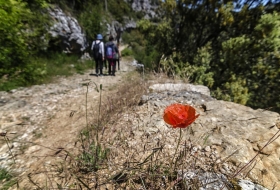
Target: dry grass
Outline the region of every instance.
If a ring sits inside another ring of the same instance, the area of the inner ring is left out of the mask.
[[[152,120],[153,113],[144,113],[145,116],[141,115],[141,110],[136,110],[142,95],[146,93],[148,89],[148,83],[142,80],[141,76],[133,74],[128,76],[125,83],[117,89],[113,96],[105,97],[102,96],[102,89],[98,88],[101,98],[99,104],[99,116],[97,116],[90,122],[90,128],[86,128],[81,134],[78,147],[79,151],[74,155],[64,150],[66,161],[56,166],[55,173],[48,172],[49,179],[48,186],[54,188],[56,187],[61,188],[70,187],[73,189],[197,189],[201,185],[197,177],[192,178],[185,180],[186,171],[191,171],[197,175],[206,171],[219,173],[219,168],[223,163],[218,161],[215,156],[205,156],[205,154],[215,154],[203,151],[199,152],[195,151],[195,145],[186,138],[182,138],[178,147],[178,151],[174,152],[174,148],[170,144],[176,145],[178,141],[179,135],[178,131],[173,130],[152,132],[143,131],[141,120]],[[166,82],[178,82],[174,80],[170,80],[165,74],[149,75],[150,84],[154,81],[165,83]],[[190,131],[183,130],[184,137]],[[225,186],[230,186],[225,182]]]
[[[47,179],[45,184],[37,184],[30,176],[30,181],[36,189],[137,189],[182,189],[195,190],[210,183],[218,183],[220,188],[235,189],[241,188],[236,185],[236,180],[237,175],[241,175],[246,166],[240,168],[232,166],[227,173],[222,171],[227,159],[222,159],[216,154],[215,150],[208,151],[203,147],[199,147],[188,139],[189,130],[182,130],[183,138],[181,138],[179,131],[169,129],[153,130],[158,126],[153,126],[153,119],[154,112],[160,110],[152,110],[148,113],[144,113],[138,105],[142,95],[147,93],[148,87],[150,83],[180,82],[180,80],[171,80],[163,73],[146,77],[150,82],[144,81],[140,75],[136,73],[132,73],[125,79],[123,84],[113,91],[112,95],[105,97],[102,94],[102,90],[101,86],[95,86],[100,94],[100,100],[98,104],[98,115],[88,122],[81,134],[76,145],[77,149],[73,151],[63,150],[58,150],[55,154],[55,156],[59,155],[64,157],[63,161],[59,163],[53,164],[51,168],[42,173]],[[150,121],[151,125],[150,130],[146,130],[149,124],[142,121]],[[205,175],[205,182],[199,177]],[[249,164],[253,163],[257,156],[256,155]],[[178,149],[174,150],[178,142]]]
[[[144,82],[140,77],[130,76],[129,82],[124,84],[119,88],[115,96],[102,99],[102,105],[100,111],[100,119],[95,120],[93,123],[98,123],[98,127],[94,127],[93,136],[98,136],[95,140],[95,145],[100,144],[99,153],[92,152],[95,158],[100,157],[98,167],[92,168],[88,166],[93,163],[88,163],[87,169],[81,171],[80,159],[74,163],[78,166],[72,171],[75,175],[77,180],[76,183],[83,189],[182,189],[195,190],[213,183],[221,189],[240,189],[236,182],[237,176],[245,176],[248,171],[246,166],[240,167],[234,166],[227,163],[227,158],[222,159],[217,155],[215,150],[208,151],[204,148],[198,147],[195,143],[190,141],[187,137],[190,132],[189,128],[182,130],[183,137],[182,140],[179,131],[166,128],[162,130],[145,130],[148,128],[157,128],[152,124],[154,111],[160,110],[153,110],[149,113],[143,113],[140,107],[138,106],[141,96],[146,93],[148,89],[148,85],[154,81],[161,83],[172,82],[180,82],[180,80],[171,80],[164,74],[158,74],[147,77],[150,82]],[[256,160],[257,154],[248,165],[250,165]],[[151,127],[146,127],[150,123],[143,120],[151,122]],[[226,171],[222,169],[226,166],[229,167]],[[175,148],[178,142],[178,150]],[[108,151],[104,157],[104,151]],[[204,179],[200,178],[204,175]]]

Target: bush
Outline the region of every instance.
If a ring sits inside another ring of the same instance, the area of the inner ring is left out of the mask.
[[[132,56],[133,54],[133,52],[131,48],[124,48],[126,49],[122,50],[121,55],[124,56]]]
[[[46,27],[49,23],[48,17],[41,14],[36,14],[40,11],[43,11],[46,6],[45,0],[39,0],[29,4],[24,2],[7,0],[8,1],[0,1],[0,18],[6,18],[1,20],[0,29],[1,33],[0,42],[2,44],[0,48],[0,79],[1,81],[0,90],[7,90],[18,86],[31,84],[43,75],[45,70],[45,66],[34,62],[33,57],[41,51],[42,41],[41,37],[46,33]],[[32,7],[36,10],[31,10]]]
[[[133,30],[129,33],[124,33],[123,35],[123,39],[124,43],[127,43],[131,49],[134,57],[138,62],[144,64],[147,69],[153,70],[157,64],[157,62],[159,59],[159,54],[156,48],[153,47],[153,45],[147,43],[147,38],[137,30]]]
[[[100,4],[94,4],[90,2],[84,4],[84,11],[82,12],[81,13],[78,18],[79,20],[79,22],[85,31],[86,35],[88,40],[91,41],[95,39],[97,34],[103,31],[101,26],[100,24],[102,16],[102,5]]]
[[[37,59],[33,59],[29,61],[26,65],[18,70],[17,73],[12,74],[4,76],[1,79],[0,90],[3,91],[7,91],[23,86],[28,86],[30,85],[42,83],[47,74],[47,68],[46,64]]]
[[[77,72],[81,74],[86,70],[93,67],[93,60],[87,60],[83,62],[78,61],[79,57],[76,55],[70,55],[55,53],[51,54],[49,58],[41,58],[43,57],[32,58],[28,64],[17,73],[7,78],[7,76],[3,76],[0,80],[0,91],[8,91],[19,87],[26,86],[31,86],[29,85],[48,83],[52,81],[54,77],[59,76],[68,76],[72,75]]]
[[[131,18],[136,18],[136,14],[135,13],[129,5],[125,1],[121,0],[107,0],[108,3],[107,8],[108,6],[108,11],[113,15],[114,19],[121,23],[124,21],[124,16]]]

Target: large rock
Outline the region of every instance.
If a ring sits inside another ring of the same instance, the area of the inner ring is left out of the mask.
[[[124,19],[124,24],[123,29],[124,31],[128,31],[129,33],[129,31],[137,28],[137,23],[131,18],[125,16]]]
[[[186,91],[197,92],[205,95],[210,96],[210,91],[208,87],[202,85],[184,84],[181,83],[177,84],[170,83],[166,83],[164,84],[155,84],[150,86],[149,89],[154,92],[157,91],[157,92],[168,91]]]
[[[80,53],[84,51],[87,47],[87,42],[84,34],[78,22],[75,18],[70,15],[65,14],[59,7],[50,8],[52,7],[49,8],[49,13],[51,17],[53,20],[53,25],[50,29],[49,32],[54,40],[55,39],[60,42],[62,51],[70,53],[74,52],[75,53]]]
[[[145,18],[148,19],[155,18],[157,16],[156,11],[158,7],[159,6],[155,3],[152,2],[154,1],[148,0],[134,0],[131,5],[132,9],[137,12],[138,12],[142,11],[141,12],[145,13]]]
[[[217,146],[221,155],[225,157],[230,156],[228,159],[236,165],[241,164],[243,165],[249,163],[252,158],[259,152],[260,153],[252,165],[256,164],[253,170],[249,172],[249,176],[253,179],[256,179],[269,188],[272,188],[274,183],[278,183],[278,187],[280,190],[280,162],[279,158],[280,148],[280,138],[277,139],[266,147],[262,149],[279,130],[276,125],[280,118],[278,113],[260,109],[255,110],[248,107],[230,102],[220,101],[205,102],[206,110],[202,113],[198,120],[199,124],[192,128],[194,132],[193,139],[204,134],[210,135],[206,143],[211,146]],[[250,167],[244,171],[248,171],[251,167]]]
[[[190,127],[191,132],[185,133],[185,138],[195,142],[197,146],[214,148],[220,156],[222,160],[227,160],[237,168],[237,171],[249,162],[256,156],[255,160],[240,172],[244,174],[248,173],[248,177],[272,190],[275,184],[276,189],[280,189],[280,138],[277,138],[280,134],[277,124],[280,120],[279,114],[271,111],[259,109],[255,110],[251,108],[231,102],[221,101],[210,97],[206,87],[197,86],[188,84],[157,84],[150,87],[152,92],[142,97],[141,104],[141,113],[153,113],[151,117],[148,121],[143,120],[143,126],[147,127],[146,131],[164,131],[168,136],[169,130],[162,118],[164,108],[172,103],[178,102],[185,104],[190,104],[197,108],[197,111],[200,115],[196,121]],[[273,142],[267,143],[276,135]],[[241,174],[236,176],[241,178]],[[146,118],[140,116],[139,118]],[[173,142],[166,142],[171,144]]]

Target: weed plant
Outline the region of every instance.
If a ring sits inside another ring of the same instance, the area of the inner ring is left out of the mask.
[[[0,167],[0,185],[1,183],[0,188],[2,190],[6,190],[13,186],[15,183],[16,185],[16,181],[13,178],[12,180],[13,176],[7,169]]]
[[[4,181],[3,180],[7,181],[11,179],[12,177],[12,175],[4,168],[0,167],[0,181]]]

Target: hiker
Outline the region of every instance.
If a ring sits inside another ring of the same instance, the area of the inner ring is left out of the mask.
[[[103,36],[100,34],[98,34],[95,41],[92,42],[91,50],[93,54],[93,57],[95,61],[96,65],[96,76],[103,76],[103,62],[105,58],[104,57],[104,44],[102,40],[103,40]]]
[[[115,76],[116,66],[116,61],[118,58],[119,53],[118,48],[114,43],[113,40],[115,39],[111,36],[110,35],[109,40],[105,45],[105,50],[106,48],[105,54],[106,52],[106,57],[108,64],[108,69],[109,75]]]
[[[115,30],[117,34],[116,38],[117,42],[118,45],[120,42],[121,37],[122,33],[123,32],[121,27],[120,26],[116,27],[115,25]]]
[[[107,65],[107,61],[105,57],[103,61],[103,65],[107,71],[108,68]],[[105,56],[106,49],[105,48],[105,44],[104,46],[104,54]]]
[[[118,70],[120,70],[120,63],[121,55],[121,51],[119,51],[119,53],[118,57],[117,55],[117,60],[116,61],[118,64]],[[119,49],[119,43],[117,43],[117,45],[118,51]]]

